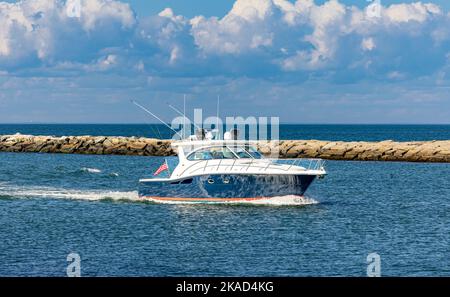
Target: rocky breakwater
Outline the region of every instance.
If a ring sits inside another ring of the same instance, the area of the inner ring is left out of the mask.
[[[419,162],[450,162],[450,141],[396,142],[390,140],[378,142],[352,142],[330,141],[306,140],[288,140],[284,141],[280,141],[278,145],[279,155],[285,158],[317,158],[333,160],[383,161],[396,161]],[[277,149],[274,145],[269,143],[260,145],[260,149],[264,154],[268,154]]]
[[[351,142],[308,140],[285,140],[277,142],[262,142],[258,145],[261,152],[267,155],[277,155],[277,150],[280,158],[319,158],[333,160],[385,161],[432,162],[450,162],[450,141],[398,142],[391,141],[371,142]],[[46,153],[85,154],[100,154],[154,156],[167,156],[176,155],[169,140],[131,137],[93,136],[67,136],[59,137],[23,135],[17,134],[0,136],[0,152],[23,152]]]
[[[18,134],[10,135],[0,136],[0,151],[7,152],[23,152],[46,153],[83,154],[92,154],[105,155],[109,154],[116,155],[164,156],[175,155],[169,140],[163,140],[147,138],[99,136],[67,136],[59,137],[23,135]]]

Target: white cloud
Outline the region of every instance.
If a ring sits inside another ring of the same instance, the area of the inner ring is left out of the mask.
[[[178,16],[174,14],[173,10],[170,8],[166,8],[158,14],[158,16],[167,18],[175,22],[184,22],[184,17],[179,15]]]
[[[179,58],[180,54],[180,50],[179,47],[175,46],[172,50],[170,54],[170,58],[169,63],[172,64],[176,63],[176,62]]]
[[[370,15],[367,10],[345,5],[336,0],[329,0],[320,5],[311,0],[237,0],[230,11],[222,18],[198,16],[189,19],[168,8],[153,16],[138,19],[129,5],[118,0],[82,0],[80,18],[68,17],[64,0],[26,0],[13,4],[0,1],[0,70],[12,71],[29,68],[77,69],[81,71],[132,71],[149,74],[182,75],[282,76],[284,72],[305,74],[316,73],[329,77],[334,76],[392,78],[392,73],[403,73],[395,79],[417,75],[432,74],[446,64],[445,56],[450,50],[450,16],[435,4],[419,2],[398,4],[380,7],[379,16]],[[419,66],[424,60],[428,56],[425,66]]]
[[[84,29],[88,31],[91,30],[95,30],[95,28],[99,26],[99,23],[105,23],[118,22],[122,28],[130,28],[134,25],[136,20],[133,12],[129,5],[118,1],[96,0],[82,0],[81,3],[81,21]]]
[[[373,38],[369,37],[368,38],[364,38],[361,43],[362,50],[369,51],[373,50],[376,46]]]
[[[117,64],[118,57],[115,55],[111,55],[108,55],[99,61],[98,64],[99,69],[103,70],[106,69],[110,68]]]
[[[387,75],[388,78],[393,80],[402,79],[404,78],[404,74],[397,71],[392,71],[393,72],[389,72]]]
[[[244,54],[249,51],[271,46],[274,34],[271,22],[276,20],[274,16],[276,6],[272,0],[238,0],[234,4],[230,12],[221,19],[216,17],[206,18],[201,16],[193,18],[190,23],[192,27],[191,32],[194,38],[196,44],[204,53],[211,54],[234,54],[232,55]]]
[[[229,13],[220,19],[216,17],[206,18],[201,16],[193,18],[190,22],[192,27],[191,31],[196,45],[204,55],[231,55],[248,57],[249,53],[259,54],[263,53],[266,63],[279,65],[281,70],[290,71],[312,71],[332,68],[341,63],[340,51],[353,52],[356,57],[383,47],[402,46],[401,44],[381,44],[382,38],[377,45],[373,36],[381,34],[388,36],[399,34],[409,38],[418,34],[417,27],[413,27],[414,23],[423,24],[421,28],[426,28],[432,20],[437,18],[446,19],[440,8],[433,4],[416,3],[392,5],[388,7],[380,7],[380,16],[376,17],[369,15],[366,10],[353,7],[347,7],[336,0],[330,0],[321,5],[317,5],[311,0],[299,0],[294,3],[284,0],[264,0],[259,1],[237,0]],[[441,40],[448,37],[447,32],[436,31],[434,35]],[[273,48],[283,49],[283,57],[278,56]],[[360,44],[347,44],[350,39],[361,40]],[[425,42],[418,38],[417,42]],[[343,46],[349,47],[343,50]]]
[[[72,17],[67,14],[66,3],[60,0],[28,0],[15,3],[0,2],[0,64],[20,64],[37,58],[42,61],[50,62],[57,57],[63,59],[68,47],[84,47],[94,51],[109,45],[106,41],[111,38],[107,34],[113,34],[117,40],[122,41],[118,36],[127,30],[131,30],[136,21],[134,13],[128,5],[117,1],[97,0],[81,0],[80,18]],[[76,54],[82,56],[87,53],[83,51]]]
[[[271,14],[273,10],[273,2],[270,0],[247,0],[243,1],[236,1],[228,15],[225,18],[239,17],[247,21],[251,22],[259,20],[263,20],[267,18]]]
[[[415,3],[407,4],[394,4],[383,10],[383,14],[392,22],[396,22],[398,23],[414,21],[419,22],[424,22],[434,15],[441,15],[441,9],[436,5],[430,3],[424,4],[420,2]]]

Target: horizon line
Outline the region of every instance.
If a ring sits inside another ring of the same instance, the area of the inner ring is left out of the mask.
[[[112,122],[74,122],[70,123],[64,122],[0,122],[0,125],[159,125],[164,126],[162,123],[156,122],[147,123],[143,122],[130,123]],[[279,125],[431,125],[450,125],[450,122],[446,123],[385,123],[324,123],[314,122],[310,123],[292,122],[280,122]],[[248,124],[245,125],[248,126]]]

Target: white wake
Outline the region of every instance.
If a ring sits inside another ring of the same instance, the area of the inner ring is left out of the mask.
[[[116,201],[124,200],[135,201],[143,201],[138,196],[138,191],[115,191],[93,190],[85,190],[63,189],[48,187],[29,187],[7,186],[4,184],[0,184],[0,196],[5,196],[15,198],[43,198],[66,199],[96,201],[108,199]]]
[[[100,169],[94,168],[83,167],[82,169],[81,167],[81,171],[91,173],[102,173],[102,171]]]
[[[192,204],[235,205],[261,205],[284,206],[298,206],[318,204],[319,202],[314,199],[308,197],[291,195],[285,196],[274,197],[260,200],[224,202],[203,202],[181,201],[160,201],[149,198],[140,198],[137,191],[116,191],[94,190],[87,190],[65,189],[50,187],[42,187],[38,186],[30,187],[12,185],[5,183],[0,183],[0,197],[23,198],[41,198],[64,199],[95,201],[104,200],[142,202],[151,202],[163,204],[169,204],[188,205]]]
[[[279,206],[301,206],[318,204],[319,202],[316,200],[308,197],[292,195],[285,196],[280,196],[263,199],[258,200],[238,201],[222,201],[207,202],[191,201],[163,201],[150,198],[144,198],[148,201],[151,201],[156,203],[165,204],[189,205],[196,204],[219,205],[256,205]]]

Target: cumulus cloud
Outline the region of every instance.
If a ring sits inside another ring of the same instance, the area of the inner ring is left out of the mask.
[[[14,4],[0,2],[0,70],[9,72],[29,68],[77,69],[81,71],[134,71],[143,74],[198,76],[206,75],[257,76],[270,77],[294,74],[299,78],[315,74],[340,80],[369,77],[385,79],[402,79],[440,72],[447,63],[447,56],[450,50],[450,16],[435,4],[421,2],[375,7],[373,3],[363,9],[352,6],[347,6],[337,0],[329,0],[320,5],[311,0],[237,0],[230,11],[222,18],[197,16],[190,19],[177,14],[170,8],[166,8],[157,15],[142,18],[138,18],[129,5],[117,0],[81,0],[80,18],[67,15],[67,2],[62,0],[25,0]]]
[[[271,0],[251,0],[247,1],[236,1],[232,9],[226,16],[221,19],[214,17],[208,19],[202,16],[193,18],[190,22],[192,28],[191,32],[199,49],[205,53],[210,54],[231,54],[238,55],[252,50],[256,50],[261,47],[271,47],[274,34],[270,21],[273,20],[274,5]]]
[[[117,1],[97,0],[80,0],[80,17],[74,17],[67,13],[66,2],[54,0],[27,0],[14,3],[0,2],[0,65],[8,67],[23,67],[45,63],[52,63],[58,60],[85,61],[96,57],[97,53],[107,47],[116,46],[122,46],[126,41],[126,37],[135,25],[136,19],[134,13],[128,5]]]
[[[383,12],[386,18],[390,21],[396,23],[411,22],[409,21],[423,22],[427,21],[428,18],[433,15],[437,15],[441,14],[441,10],[438,6],[431,3],[425,3],[418,2],[410,4],[398,4],[392,5],[384,10]]]

